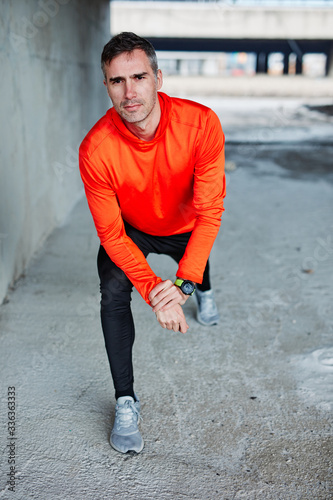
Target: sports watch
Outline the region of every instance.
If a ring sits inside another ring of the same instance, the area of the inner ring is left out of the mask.
[[[192,281],[186,280],[180,279],[182,278],[177,278],[174,284],[180,288],[182,292],[186,295],[193,295],[193,294],[195,290],[195,285]]]

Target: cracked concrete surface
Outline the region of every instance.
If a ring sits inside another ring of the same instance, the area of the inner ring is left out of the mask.
[[[144,449],[141,455],[120,455],[108,445],[114,407],[113,390],[99,323],[99,302],[96,258],[98,243],[88,209],[83,199],[62,227],[54,232],[0,308],[1,384],[1,482],[0,499],[13,500],[201,499],[332,499],[332,478],[333,272],[333,223],[332,146],[329,142],[332,119],[303,107],[301,102],[268,100],[258,107],[255,100],[211,100],[205,101],[217,109],[230,142],[227,146],[228,189],[222,226],[212,253],[213,284],[222,319],[218,327],[202,327],[195,320],[195,300],[188,301],[185,307],[190,329],[186,335],[171,333],[159,327],[149,307],[134,292],[133,307],[136,325],[135,363],[136,387],[142,403]],[[15,492],[8,489],[10,440],[8,433],[7,387],[15,387]],[[148,261],[165,278],[173,278],[175,264],[167,257],[151,256]],[[288,124],[271,121],[281,107],[288,110]],[[259,135],[264,128],[270,132],[269,141]],[[291,132],[297,141],[290,142]]]

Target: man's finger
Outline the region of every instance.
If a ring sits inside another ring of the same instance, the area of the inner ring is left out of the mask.
[[[157,284],[151,291],[149,295],[149,300],[152,301],[155,296],[161,292],[161,291],[166,290],[173,286],[173,282],[172,284],[171,280],[166,280]]]
[[[173,306],[183,301],[182,295],[177,289],[174,285],[171,289],[171,287],[158,293],[151,302],[152,307],[154,312],[160,310],[167,305],[169,310],[171,304]]]
[[[186,321],[186,319],[182,309],[180,305],[176,304],[172,310],[164,312],[158,311],[156,315],[158,321],[163,328],[167,328],[168,330],[172,330],[176,332],[180,332],[184,333],[188,330],[189,326]]]
[[[164,304],[162,303],[160,303],[153,309],[156,313],[158,309],[159,310],[163,312],[168,310],[172,308],[177,304],[180,304],[180,301],[178,297],[169,301]]]
[[[186,333],[189,327],[189,326],[186,321],[187,320],[182,320],[180,324],[180,329],[178,330],[182,333]]]
[[[165,311],[173,307],[177,304],[180,304],[183,298],[176,293],[175,295],[169,295],[157,303],[153,305],[153,311],[156,312],[160,310]]]
[[[151,301],[151,305],[154,306],[155,306],[163,302],[165,303],[169,301],[173,298],[177,296],[176,295],[177,292],[170,288],[171,289],[163,290],[156,295],[155,296]]]

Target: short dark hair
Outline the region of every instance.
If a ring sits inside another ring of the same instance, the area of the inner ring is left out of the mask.
[[[105,78],[106,76],[105,65],[110,63],[113,58],[124,53],[129,53],[137,49],[143,50],[146,54],[149,60],[150,64],[155,76],[157,76],[158,66],[157,58],[155,50],[152,44],[146,39],[139,36],[132,32],[123,32],[114,36],[104,47],[101,57],[101,67]]]

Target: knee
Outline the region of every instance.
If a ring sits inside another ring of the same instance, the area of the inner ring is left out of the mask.
[[[133,286],[129,279],[125,275],[117,278],[115,277],[106,281],[101,281],[100,287],[101,297],[101,311],[111,311],[128,308],[131,300],[131,294]]]

